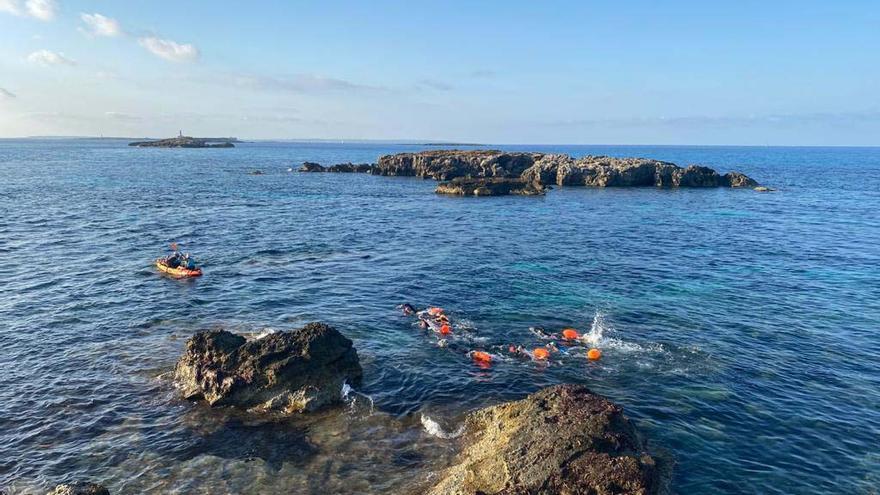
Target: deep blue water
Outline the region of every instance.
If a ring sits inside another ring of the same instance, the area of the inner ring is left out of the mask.
[[[249,143],[230,150],[134,149],[117,140],[0,140],[0,490],[34,494],[70,477],[103,481],[115,493],[262,493],[400,493],[423,486],[454,454],[454,442],[429,435],[419,421],[424,413],[450,430],[472,408],[517,398],[552,383],[580,382],[622,404],[662,458],[674,460],[673,490],[679,493],[876,493],[880,473],[880,148],[841,148],[564,146],[503,146],[510,149],[648,157],[742,171],[779,191],[556,188],[544,197],[456,198],[433,195],[434,182],[419,179],[287,172],[305,160],[323,163],[374,161],[380,154],[421,149],[415,146],[376,144]],[[171,370],[187,338],[197,330],[221,325],[244,333],[294,328],[313,320],[328,321],[355,341],[366,371],[359,397],[343,411],[283,422],[260,422],[178,400],[163,374]],[[506,343],[541,344],[527,327],[593,329],[605,358],[592,364],[578,350],[545,366],[511,361],[482,370],[457,351],[443,348],[394,309],[407,300],[417,306],[440,305],[475,328],[475,338],[456,337],[461,347],[486,348]],[[203,260],[206,276],[191,282],[159,276],[150,264],[174,239]]]

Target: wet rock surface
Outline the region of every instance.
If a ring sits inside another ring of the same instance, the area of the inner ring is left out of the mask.
[[[579,385],[559,385],[544,389],[521,400],[479,410],[469,415],[466,421],[465,448],[459,456],[457,464],[441,473],[441,481],[429,491],[429,495],[500,494],[653,494],[659,491],[658,471],[654,458],[647,454],[645,446],[631,422],[625,417],[619,406]]]
[[[273,333],[261,338],[249,341],[242,336],[223,330],[200,332],[188,340],[184,354],[177,363],[174,374],[175,383],[187,400],[203,400],[211,406],[234,406],[250,410],[278,412],[288,414],[313,411],[341,401],[341,391],[344,383],[357,383],[363,373],[352,342],[333,328],[323,323],[310,323],[298,331]]]
[[[109,491],[101,485],[93,483],[83,482],[75,482],[71,483],[58,485],[50,492],[46,495],[109,495]]]
[[[447,182],[440,183],[437,187],[435,192],[439,194],[469,196],[490,196],[513,195],[543,195],[546,187],[518,179],[496,178],[484,179],[457,178]]]

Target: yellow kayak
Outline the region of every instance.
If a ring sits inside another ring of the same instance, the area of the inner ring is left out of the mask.
[[[192,269],[192,270],[180,267],[176,268],[172,268],[166,265],[164,261],[161,258],[156,260],[156,265],[159,270],[175,277],[197,277],[202,275],[202,271],[200,268]]]

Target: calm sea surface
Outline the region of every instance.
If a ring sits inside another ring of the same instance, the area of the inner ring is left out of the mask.
[[[660,457],[675,463],[672,488],[682,494],[747,493],[878,493],[880,469],[880,148],[508,146],[504,149],[647,157],[744,172],[779,191],[556,188],[544,197],[456,198],[433,195],[434,182],[419,179],[288,172],[305,160],[323,163],[374,161],[381,154],[416,150],[422,147],[378,144],[247,143],[228,150],[135,149],[118,140],[0,140],[0,491],[35,494],[70,478],[103,482],[114,493],[405,493],[429,484],[455,453],[455,441],[428,432],[453,431],[469,409],[518,398],[552,383],[580,382],[624,405]],[[166,377],[190,334],[215,326],[255,334],[298,327],[313,320],[327,321],[355,341],[365,369],[365,380],[340,411],[282,421],[248,417],[179,400]],[[460,347],[488,349],[505,344],[541,345],[528,328],[573,326],[597,339],[604,359],[591,364],[576,350],[546,366],[509,360],[481,370],[455,349],[443,348],[394,309],[401,302],[441,306],[475,329],[471,337],[457,337]],[[180,282],[158,275],[151,263],[175,239],[204,262],[204,278]]]

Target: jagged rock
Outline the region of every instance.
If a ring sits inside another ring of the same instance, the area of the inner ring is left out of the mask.
[[[459,177],[475,177],[482,178],[497,177],[515,178],[528,169],[541,154],[531,153],[507,153],[494,150],[465,151],[455,150],[433,150],[416,153],[405,153],[381,156],[372,174],[390,176],[414,176],[446,181]]]
[[[441,481],[430,490],[429,495],[524,494],[655,494],[659,488],[658,472],[654,458],[646,453],[645,447],[636,430],[617,405],[579,385],[559,385],[539,391],[522,400],[483,409],[470,414],[466,420],[465,449],[459,456],[459,463],[441,473]]]
[[[341,391],[344,383],[356,383],[362,374],[357,353],[352,342],[330,326],[320,323],[310,323],[298,331],[273,333],[259,339],[247,341],[244,337],[222,330],[200,332],[188,340],[185,352],[178,362],[173,379],[184,397],[191,400],[203,400],[212,406],[235,406],[253,410],[276,411],[288,414],[313,411],[341,400]]]
[[[541,195],[545,193],[544,187],[540,185],[518,179],[495,178],[484,179],[457,178],[447,182],[440,183],[437,187],[435,192],[439,194],[470,196],[490,196],[513,195]]]
[[[317,163],[311,162],[304,162],[298,171],[303,172],[324,172],[327,170],[323,166]]]
[[[54,490],[48,493],[47,495],[109,495],[109,491],[101,485],[93,483],[81,482],[75,482],[73,483],[57,485]]]

